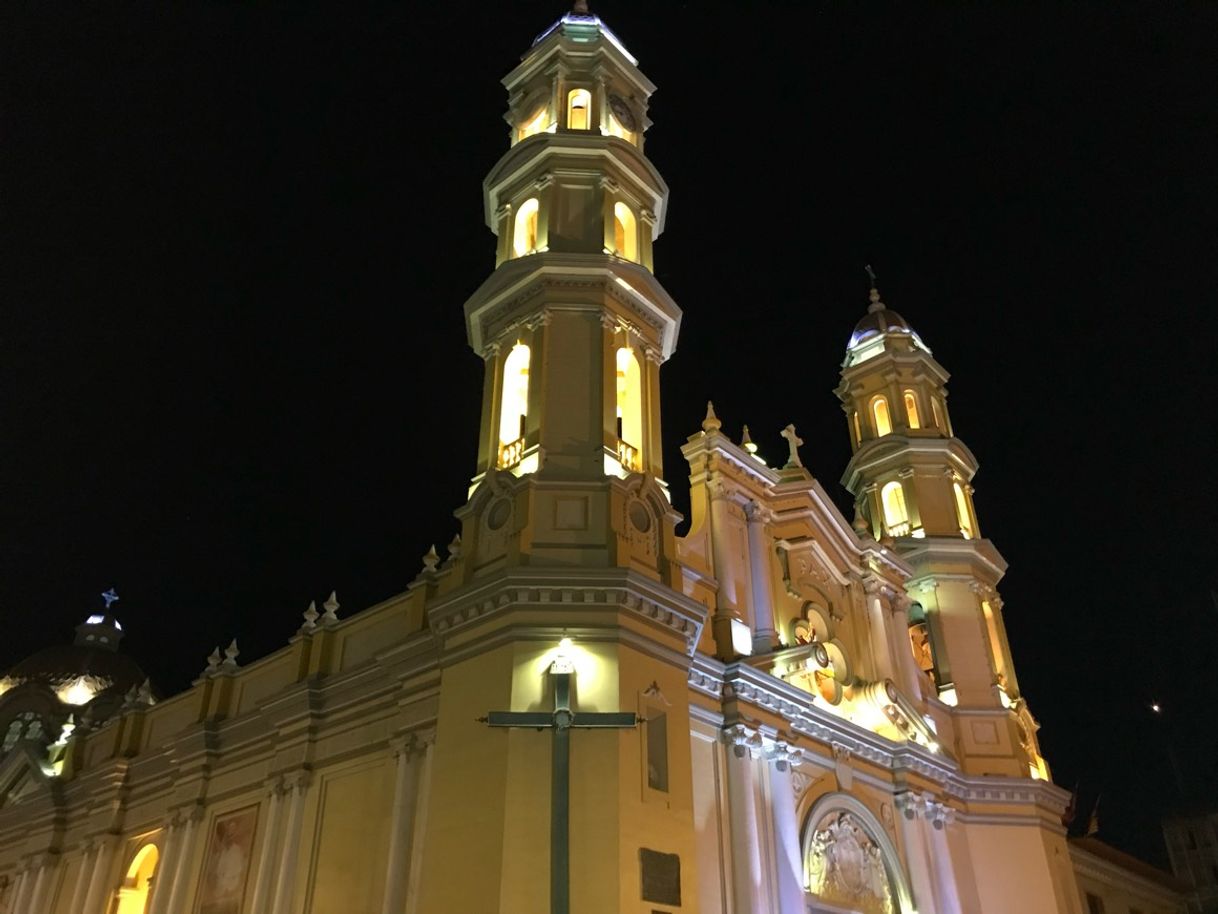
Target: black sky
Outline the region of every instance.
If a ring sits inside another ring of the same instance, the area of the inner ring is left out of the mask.
[[[1058,782],[1103,797],[1100,835],[1153,859],[1160,855],[1157,817],[1177,800],[1166,743],[1171,741],[1189,790],[1214,799],[1213,660],[1218,644],[1218,513],[1214,299],[1218,285],[1216,4],[779,4],[605,0],[594,5],[657,85],[647,151],[672,188],[669,222],[656,247],[656,273],[686,312],[678,351],[663,371],[667,474],[679,507],[688,502],[678,445],[697,428],[708,396],[734,435],[743,421],[770,454],[780,453],[779,428],[797,423],[807,463],[845,508],[846,423],[832,393],[848,333],[866,308],[865,263],[875,264],[886,302],[907,317],[951,373],[953,425],[982,461],[975,496],[982,527],[1012,564],[1002,589],[1018,672]],[[0,669],[46,644],[65,640],[114,584],[130,651],[165,693],[188,685],[214,645],[238,637],[246,661],[284,644],[308,602],[337,587],[345,615],[401,590],[429,544],[448,542],[473,466],[482,364],[465,345],[461,304],[493,267],[494,238],[482,223],[481,180],[508,144],[500,79],[563,5],[534,3],[6,3],[0,15]]]

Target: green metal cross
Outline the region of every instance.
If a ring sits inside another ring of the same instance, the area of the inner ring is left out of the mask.
[[[556,687],[553,713],[491,711],[483,721],[493,727],[548,729],[553,730],[551,812],[551,914],[570,914],[569,886],[569,832],[570,730],[574,728],[603,729],[609,728],[628,729],[638,725],[637,714],[630,712],[575,712],[571,709],[570,692],[573,664],[561,657],[554,662],[550,672]]]

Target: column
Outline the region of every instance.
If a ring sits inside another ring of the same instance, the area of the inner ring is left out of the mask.
[[[32,895],[34,876],[28,867],[19,874],[14,894],[14,901],[11,910],[12,914],[23,914],[27,909],[29,896]]]
[[[910,790],[896,794],[894,799],[897,809],[901,812],[900,827],[911,885],[915,910],[939,913],[938,902],[934,889],[932,873],[934,864],[918,819],[924,799]]]
[[[892,628],[884,610],[882,596],[883,584],[876,577],[869,575],[863,578],[864,597],[867,613],[867,617],[872,633],[871,644],[873,657],[875,664],[874,678],[879,681],[887,679],[897,679],[896,666],[894,662]]]
[[[805,914],[805,901],[802,853],[794,787],[792,783],[792,767],[798,764],[802,756],[798,749],[779,742],[774,748],[770,756],[772,764],[769,769],[775,836],[776,861],[778,882],[778,914]]]
[[[298,856],[299,835],[305,797],[308,786],[308,772],[301,771],[294,776],[291,783],[286,785],[287,816],[280,857],[273,904],[271,910],[272,914],[286,914],[290,911],[293,897]]]
[[[755,761],[762,748],[762,740],[759,734],[738,724],[725,731],[727,745],[727,778],[732,869],[733,914],[767,914],[758,829]]]
[[[57,862],[48,854],[43,856],[39,864],[29,905],[29,914],[43,914],[48,901],[47,897],[52,876]]]
[[[100,839],[95,862],[84,904],[82,910],[82,914],[103,914],[103,904],[106,898],[117,838],[117,836],[105,835]]]
[[[176,818],[172,818],[164,828],[164,840],[161,848],[162,852],[154,871],[150,888],[151,897],[148,908],[149,914],[166,914],[171,877],[180,834],[180,826]]]
[[[906,594],[898,592],[890,600],[890,614],[892,635],[897,659],[896,667],[899,674],[899,680],[910,696],[922,707],[924,685],[930,686],[913,656],[909,632],[909,609],[912,602]]]
[[[750,571],[750,592],[752,607],[753,639],[753,650],[755,654],[773,652],[779,644],[775,627],[769,556],[765,526],[771,516],[767,508],[755,500],[746,505],[745,510]]]
[[[277,844],[279,821],[281,817],[283,788],[281,780],[275,779],[268,787],[268,807],[263,839],[259,854],[255,880],[250,908],[251,912],[261,912],[267,908],[271,890],[274,871],[274,854]]]
[[[181,826],[181,834],[178,853],[173,863],[171,878],[168,887],[168,903],[166,907],[166,914],[177,914],[185,909],[186,898],[188,897],[187,884],[190,879],[190,869],[193,857],[198,825],[202,817],[202,809],[197,807],[190,810]]]
[[[935,866],[936,893],[939,903],[938,914],[962,914],[963,909],[960,901],[952,855],[947,839],[946,828],[954,817],[954,810],[939,801],[931,801],[927,804],[922,826],[928,834],[932,851],[931,855]]]
[[[422,862],[429,804],[430,786],[434,753],[435,731],[422,740],[421,756],[419,760],[418,797],[415,815],[411,833],[410,864],[406,889],[406,914],[416,914],[418,907],[418,894],[422,869]]]
[[[402,914],[405,906],[406,890],[412,864],[411,855],[413,840],[413,829],[418,800],[419,779],[423,752],[422,745],[413,734],[409,739],[396,740],[392,747],[396,763],[395,788],[386,880],[382,914]]]
[[[80,870],[77,876],[69,908],[69,912],[78,912],[82,910],[86,892],[96,864],[98,849],[91,843],[85,845],[82,849],[82,858]]]

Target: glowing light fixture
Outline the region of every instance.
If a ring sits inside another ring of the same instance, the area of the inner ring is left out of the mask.
[[[81,676],[60,687],[56,693],[59,699],[64,703],[78,706],[86,704],[92,700],[98,690],[94,681],[87,677]]]
[[[565,635],[560,639],[557,650],[550,665],[549,672],[556,674],[571,674],[575,672],[575,664],[572,657],[573,645],[572,639]]]

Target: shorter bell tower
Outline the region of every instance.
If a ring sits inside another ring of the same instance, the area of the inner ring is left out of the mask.
[[[1009,648],[997,585],[1008,566],[991,542],[982,537],[973,501],[972,480],[979,466],[974,454],[954,433],[947,405],[947,373],[908,322],[884,304],[873,278],[869,307],[850,338],[836,393],[846,414],[853,453],[842,481],[856,499],[856,526],[897,551],[915,570],[908,584],[910,600],[910,647],[919,666],[932,681],[940,701],[954,709],[957,753],[970,773],[1048,778],[1035,735],[1037,725],[1021,696]]]

